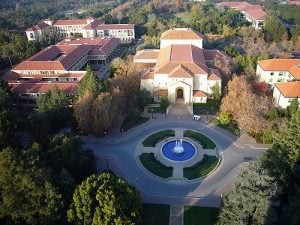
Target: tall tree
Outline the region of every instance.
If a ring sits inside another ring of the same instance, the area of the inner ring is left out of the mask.
[[[271,100],[264,96],[259,96],[252,92],[252,87],[247,80],[245,76],[235,76],[232,80],[228,82],[227,90],[227,94],[223,97],[221,105],[221,111],[225,112],[229,112],[238,123],[240,128],[245,130],[250,133],[257,133],[261,132],[266,125],[266,114],[269,110],[271,106]]]
[[[100,85],[100,81],[98,77],[95,75],[90,66],[88,66],[87,69],[85,76],[81,79],[79,86],[79,95],[82,96],[88,91],[93,97],[96,97],[99,93],[101,89]]]
[[[135,188],[129,185],[123,180],[109,172],[105,172],[100,175],[93,175],[89,177],[80,185],[76,189],[73,196],[73,200],[68,211],[68,218],[69,222],[72,222],[77,225],[116,225],[125,224],[127,225],[140,224],[141,220],[141,200],[139,194],[135,189]]]
[[[6,217],[10,217],[14,220],[24,220],[29,224],[49,224],[60,217],[59,211],[62,206],[61,197],[57,191],[51,183],[46,171],[41,168],[38,153],[40,150],[39,145],[35,144],[27,151],[7,148],[0,152],[0,190],[1,194],[0,205],[0,218]]]
[[[275,133],[273,136],[273,143],[272,148],[267,151],[264,156],[262,160],[262,165],[267,169],[270,174],[275,177],[278,182],[285,186],[288,182],[289,177],[295,170],[297,163],[300,159],[300,111],[299,111],[292,115],[291,121],[286,121],[281,127],[279,133]]]
[[[228,194],[224,196],[221,211],[219,218],[219,225],[239,225],[243,224],[248,225],[262,225],[266,224],[266,221],[274,221],[270,213],[270,207],[272,200],[272,195],[276,189],[276,185],[273,178],[267,175],[267,173],[263,170],[256,164],[252,164],[247,167],[236,179],[234,186],[233,191]]]
[[[14,140],[15,132],[16,125],[15,111],[13,107],[12,100],[12,93],[11,93],[7,84],[4,80],[0,79],[0,148],[13,144]]]
[[[65,92],[61,90],[56,87],[54,87],[46,93],[38,97],[37,102],[37,110],[40,112],[45,112],[51,110],[59,110],[65,108],[67,108],[69,104],[69,99]]]

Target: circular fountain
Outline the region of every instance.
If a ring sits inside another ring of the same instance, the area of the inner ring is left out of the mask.
[[[170,160],[180,162],[192,159],[196,154],[196,149],[190,142],[180,139],[182,140],[173,140],[166,143],[162,146],[162,152],[163,156]]]

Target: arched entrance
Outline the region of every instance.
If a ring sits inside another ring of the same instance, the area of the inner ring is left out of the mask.
[[[176,91],[176,101],[183,101],[184,99],[184,93],[183,88],[178,88]]]

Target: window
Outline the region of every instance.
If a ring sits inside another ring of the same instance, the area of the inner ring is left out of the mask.
[[[34,38],[34,37],[33,33],[30,33],[30,38]]]
[[[283,82],[285,80],[281,78],[276,80],[278,81],[276,82]]]
[[[279,72],[279,76],[282,76],[283,74],[283,72]]]
[[[274,72],[271,72],[270,75],[273,76],[274,74]]]
[[[273,79],[271,78],[267,81],[269,82],[273,82]]]

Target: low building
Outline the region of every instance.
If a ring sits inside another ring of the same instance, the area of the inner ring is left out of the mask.
[[[274,90],[273,94],[274,100],[275,105],[281,107],[281,108],[285,108],[289,106],[292,100],[297,99],[300,104],[300,81],[294,81],[296,82],[277,83],[274,84]]]
[[[258,62],[257,67],[256,73],[260,81],[268,83],[273,91],[273,96],[275,105],[285,109],[295,97],[299,100],[300,86],[300,59],[270,59],[268,60],[262,60]]]
[[[120,40],[116,38],[109,38],[99,37],[97,38],[66,39],[59,43],[48,47],[37,53],[28,59],[19,64],[10,71],[4,75],[3,79],[7,81],[12,91],[16,94],[18,101],[29,104],[34,104],[36,98],[40,95],[45,93],[55,86],[69,94],[72,95],[76,93],[78,84],[85,74],[85,68],[87,64],[96,65],[104,64],[111,60],[115,51],[120,43]]]
[[[135,34],[134,25],[132,24],[101,24],[96,27],[96,36],[105,37],[114,37],[118,38],[124,43],[128,43],[134,40],[135,38]]]
[[[257,66],[256,73],[259,78],[260,81],[265,82],[269,84],[273,87],[273,83],[289,82],[293,81],[300,80],[300,59],[267,59],[269,60],[264,60],[258,61]]]
[[[46,32],[52,31],[56,32],[64,38],[72,37],[76,37],[80,36],[86,38],[93,38],[98,36],[103,37],[112,37],[119,38],[122,42],[126,43],[130,42],[135,39],[135,29],[133,24],[105,24],[102,20],[91,18],[86,19],[70,20],[57,20],[53,21],[48,19],[43,21],[37,25],[26,30],[26,36],[29,41],[39,41]]]
[[[253,27],[254,27],[257,29],[261,29],[263,25],[264,21],[266,17],[266,13],[263,9],[261,5],[253,5],[247,2],[221,2],[216,4],[216,7],[220,9],[222,8],[224,9],[228,8],[240,11],[245,17],[245,19],[251,23]]]
[[[221,89],[222,79],[220,73],[212,64],[214,58],[221,57],[226,60],[229,60],[225,53],[217,50],[206,50],[202,48],[203,38],[202,34],[188,28],[176,28],[164,32],[161,36],[160,49],[150,50],[142,50],[137,52],[134,58],[134,62],[145,65],[146,64],[154,65],[142,76],[141,83],[141,88],[144,88],[151,92],[154,98],[155,102],[159,102],[161,97],[167,97],[170,103],[182,102],[186,104],[195,103],[205,103],[210,96],[212,92],[211,88],[217,83]]]

